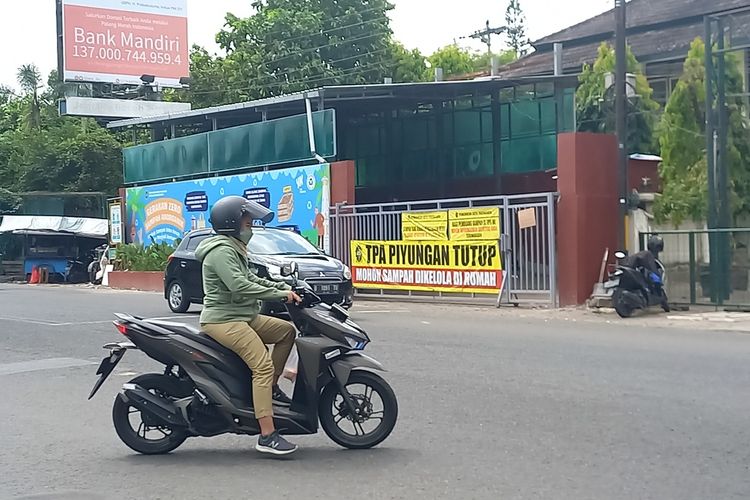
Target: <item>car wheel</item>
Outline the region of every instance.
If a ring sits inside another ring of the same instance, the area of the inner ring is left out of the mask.
[[[173,281],[169,286],[167,296],[168,304],[171,310],[176,313],[183,313],[187,312],[191,304],[184,288],[180,281]]]

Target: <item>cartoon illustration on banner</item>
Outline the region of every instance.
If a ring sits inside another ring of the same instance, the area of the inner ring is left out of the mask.
[[[351,241],[351,246],[353,281],[357,288],[367,288],[496,294],[501,287],[503,278],[499,241],[469,242],[433,241]]]
[[[284,227],[300,233],[312,243],[327,251],[330,245],[328,232],[330,196],[330,169],[328,164],[324,164],[212,178],[185,181],[133,188],[128,188],[126,192],[126,233],[129,242],[148,245],[154,242],[173,242],[193,230],[210,227],[209,216],[213,204],[224,196],[238,195],[257,202],[275,212],[275,218],[268,226]]]

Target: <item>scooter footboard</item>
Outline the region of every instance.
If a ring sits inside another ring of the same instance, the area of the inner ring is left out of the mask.
[[[372,370],[385,372],[386,370],[380,362],[360,352],[350,352],[333,362],[331,366],[337,379],[344,385],[348,382],[351,372],[355,370]]]

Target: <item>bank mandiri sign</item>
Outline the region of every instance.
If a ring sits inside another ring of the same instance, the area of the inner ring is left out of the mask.
[[[180,78],[189,76],[189,55],[187,13],[187,0],[156,0],[148,1],[126,0],[62,0],[63,73],[65,81],[82,82],[100,82],[118,84],[140,84],[142,75],[155,76],[155,84],[166,87],[180,87]]]
[[[470,242],[460,241],[351,241],[351,247],[353,282],[357,288],[365,288],[474,293],[497,293],[501,289],[503,277],[499,241]]]

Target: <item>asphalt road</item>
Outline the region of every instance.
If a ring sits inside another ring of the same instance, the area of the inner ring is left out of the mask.
[[[750,497],[750,420],[749,377],[750,335],[743,333],[644,327],[642,323],[567,322],[509,311],[409,304],[360,302],[353,313],[374,339],[367,351],[391,369],[386,375],[399,397],[400,419],[392,436],[378,448],[367,451],[343,451],[323,435],[295,438],[302,448],[293,460],[279,462],[257,455],[252,437],[236,436],[192,439],[171,455],[152,457],[135,455],[119,441],[111,425],[111,403],[119,385],[138,373],[159,368],[141,354],[129,353],[93,401],[86,401],[105,342],[121,338],[111,324],[112,312],[125,311],[152,317],[172,316],[158,294],[72,288],[0,285],[0,498],[141,499],[337,498],[402,499],[725,499]],[[195,314],[183,316],[186,322],[198,323]]]

